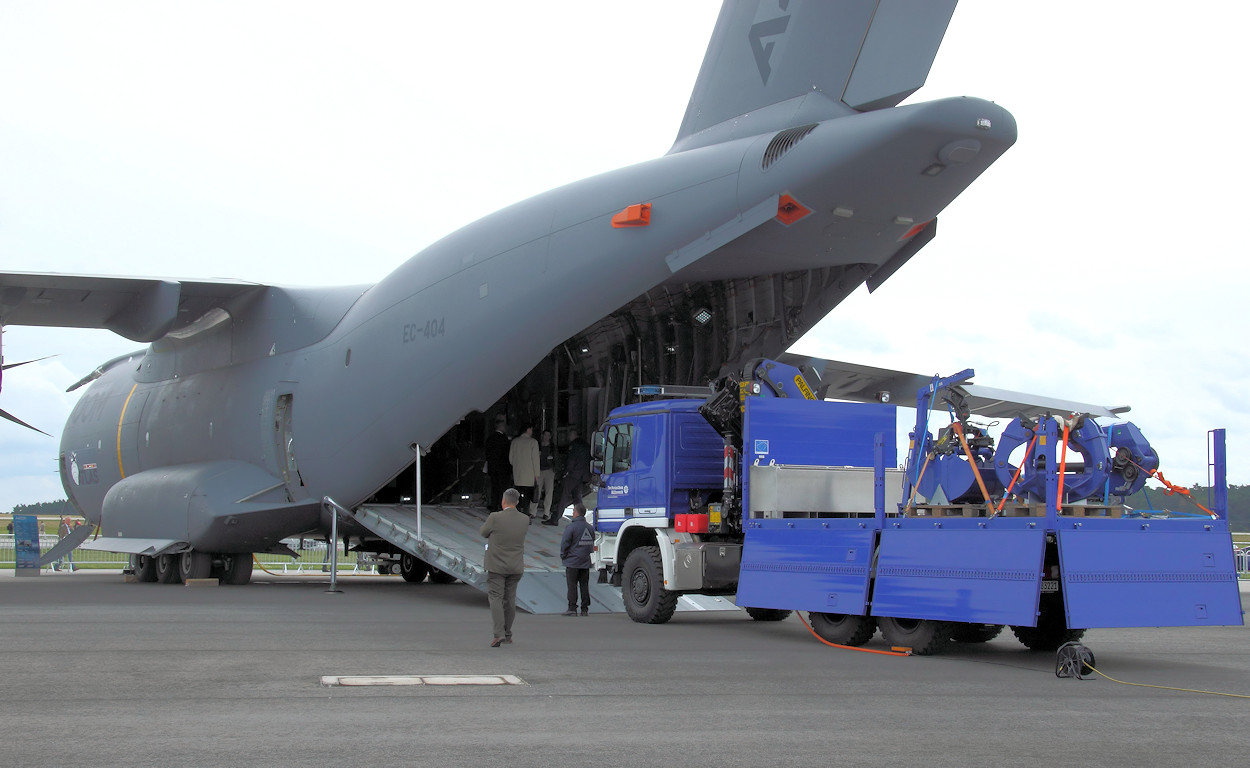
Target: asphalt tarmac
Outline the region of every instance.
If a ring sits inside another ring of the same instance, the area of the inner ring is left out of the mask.
[[[795,616],[779,624],[753,622],[741,612],[679,613],[665,626],[638,625],[620,613],[578,617],[518,615],[513,645],[490,649],[490,619],[484,595],[462,585],[406,584],[397,577],[341,577],[341,594],[327,594],[328,576],[258,576],[247,587],[195,587],[124,583],[115,571],[0,578],[0,717],[5,735],[0,766],[222,766],[383,765],[504,767],[549,766],[1071,766],[1240,765],[1250,760],[1250,699],[1055,677],[1055,655],[1028,652],[1008,633],[986,644],[956,646],[942,656],[901,658],[829,648],[816,641]],[[1188,629],[1091,630],[1083,641],[1104,673],[1122,681],[1250,696],[1250,631],[1242,626]],[[523,686],[324,687],[323,675],[445,675],[517,675]],[[866,648],[885,649],[878,635]]]

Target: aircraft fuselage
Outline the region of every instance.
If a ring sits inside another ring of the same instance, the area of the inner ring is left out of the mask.
[[[61,478],[76,506],[110,536],[127,536],[127,528],[215,552],[253,552],[321,524],[320,499],[328,495],[346,507],[359,504],[413,461],[413,444],[428,446],[472,410],[485,410],[562,341],[656,286],[848,264],[880,266],[900,251],[915,226],[931,220],[1015,140],[1015,120],[999,106],[977,99],[947,99],[820,122],[780,155],[776,155],[775,131],[672,154],[553,190],[483,218],[428,247],[371,288],[264,289],[159,341],[132,361],[114,366],[92,384],[70,416],[61,444]],[[614,227],[611,219],[629,205],[651,205],[648,226]],[[788,199],[807,212],[794,219],[778,218]],[[561,295],[578,296],[577,302],[550,303]]]

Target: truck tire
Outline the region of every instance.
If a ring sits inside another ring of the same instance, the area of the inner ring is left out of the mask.
[[[1004,625],[973,623],[956,623],[952,635],[952,640],[956,642],[971,643],[983,643],[995,639],[1004,629]]]
[[[953,631],[953,622],[921,619],[879,617],[877,621],[883,637],[890,646],[909,647],[914,655],[933,655],[941,652],[950,642]]]
[[[402,553],[399,565],[399,573],[405,582],[414,583],[418,583],[424,580],[428,572],[428,567],[425,562],[408,553]]]
[[[1018,641],[1032,651],[1049,652],[1057,650],[1063,644],[1081,639],[1085,633],[1085,629],[1068,629],[1061,613],[1058,621],[1048,620],[1048,615],[1044,612],[1037,627],[1017,626],[1012,626],[1012,631]]]
[[[676,593],[663,588],[663,571],[659,548],[654,545],[635,548],[626,558],[623,572],[622,595],[627,614],[634,621],[639,623],[660,624],[667,622],[674,613],[678,597]]]
[[[857,647],[862,645],[872,638],[876,631],[877,623],[874,617],[844,614],[809,612],[808,619],[812,630],[825,641],[838,645]]]
[[[784,620],[790,616],[793,611],[784,609],[776,609],[752,607],[743,607],[752,620],[759,621],[780,621]]]

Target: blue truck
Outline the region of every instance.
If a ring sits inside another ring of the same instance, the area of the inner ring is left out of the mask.
[[[1158,468],[1158,459],[1135,425],[1080,414],[1022,413],[996,440],[972,417],[963,388],[973,371],[933,380],[917,394],[917,421],[905,465],[897,470],[895,406],[880,402],[836,402],[819,399],[816,373],[763,359],[715,385],[710,398],[654,400],[614,409],[595,437],[597,564],[601,579],[621,587],[627,613],[635,622],[662,623],[671,619],[681,594],[732,595],[754,620],[782,620],[795,610],[806,611],[813,630],[832,644],[862,646],[879,630],[887,643],[921,654],[938,653],[952,641],[984,642],[1008,627],[1031,650],[1052,650],[1095,627],[1239,625],[1243,623],[1232,544],[1227,521],[1222,429],[1213,432],[1217,498],[1209,513],[1182,517],[1132,510],[1122,503]],[[951,424],[931,434],[928,421],[948,412]]]

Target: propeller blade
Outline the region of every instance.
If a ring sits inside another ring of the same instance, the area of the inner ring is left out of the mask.
[[[6,411],[0,408],[0,416],[19,425],[48,436],[51,437],[51,435],[19,419]]]
[[[14,363],[4,364],[0,366],[0,370],[6,370],[31,363],[37,362],[55,357],[58,355],[51,355],[35,359]]]

